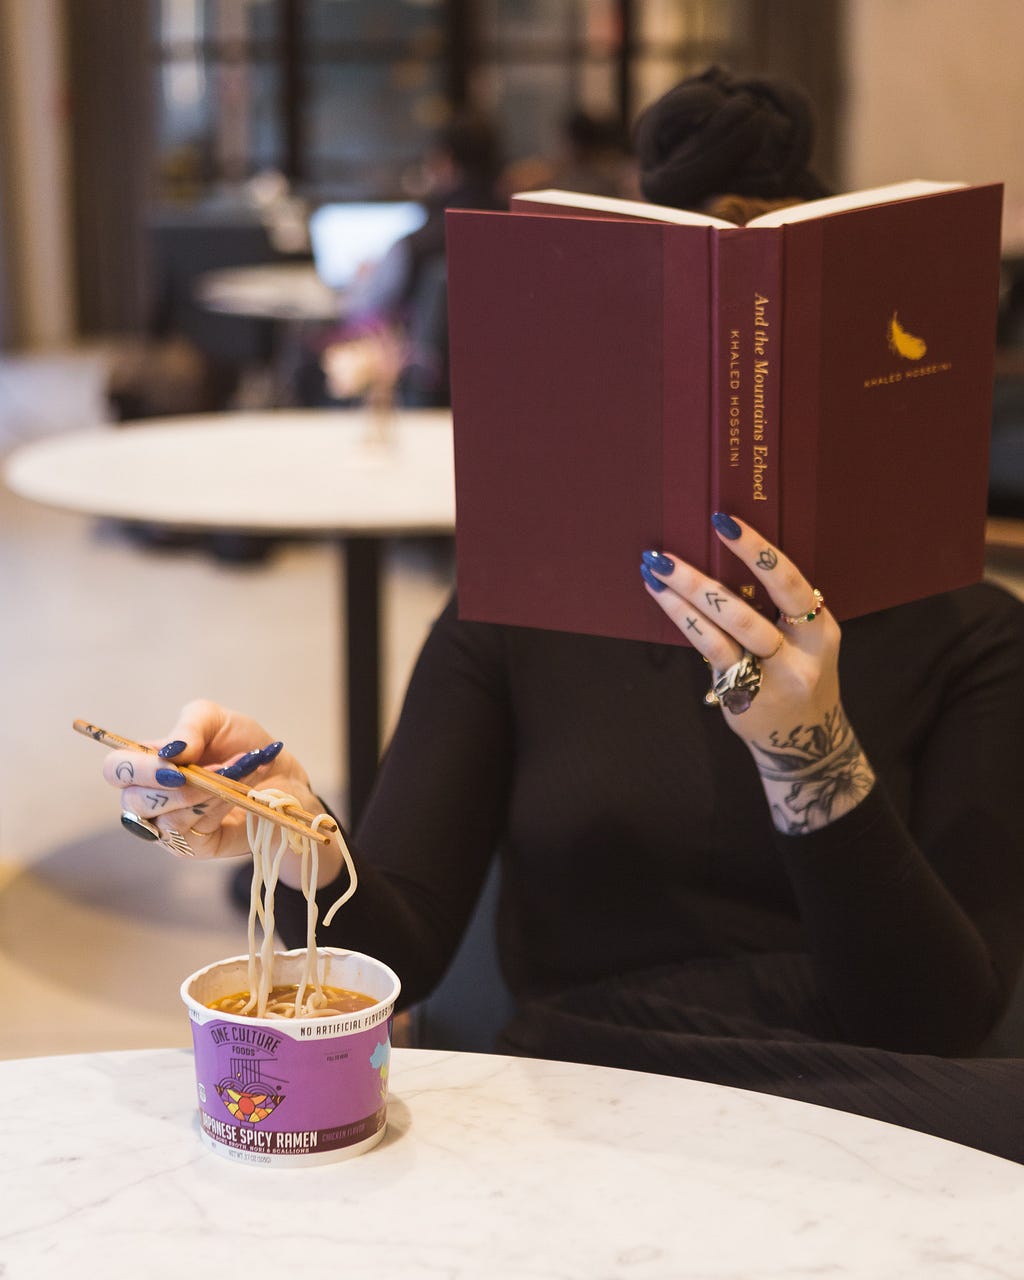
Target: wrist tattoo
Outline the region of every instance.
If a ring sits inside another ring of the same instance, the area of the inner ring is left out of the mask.
[[[874,783],[874,774],[841,706],[837,705],[819,725],[798,725],[786,735],[773,730],[767,744],[753,743],[758,768],[763,781],[788,784],[779,803],[772,804],[772,816],[777,829],[790,834],[801,834],[824,826],[854,807],[868,795]]]

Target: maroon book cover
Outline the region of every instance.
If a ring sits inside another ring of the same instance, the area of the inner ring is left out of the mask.
[[[678,633],[643,597],[638,602],[640,551],[665,544],[706,563],[710,534],[705,515],[709,483],[708,378],[710,359],[708,230],[680,239],[671,227],[643,223],[464,212],[448,214],[449,305],[457,515],[456,530],[460,614],[465,618],[672,642]]]
[[[983,575],[996,316],[998,299],[1002,187],[993,185],[966,188],[786,226],[781,544],[823,592],[838,617],[855,616],[978,581]]]
[[[689,558],[749,597],[749,576],[710,533],[710,512],[727,509],[764,529],[807,571],[842,618],[978,580],[982,572],[989,422],[998,278],[1001,187],[957,189],[770,228],[733,229],[572,214],[573,210],[448,214],[449,316],[456,473],[459,613],[469,619],[681,644],[687,643],[641,588],[638,565],[643,548],[663,548]]]

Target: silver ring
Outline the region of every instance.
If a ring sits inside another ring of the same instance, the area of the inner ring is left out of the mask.
[[[732,714],[741,714],[749,708],[760,689],[762,681],[762,671],[758,657],[745,649],[740,659],[720,674],[716,674],[710,689],[703,699],[707,706],[723,706]]]
[[[148,841],[161,841],[163,837],[161,832],[155,823],[149,821],[130,811],[123,810],[121,814],[121,824],[128,831],[139,838]]]
[[[178,855],[193,858],[195,854],[185,837],[177,831],[163,832],[155,823],[127,810],[121,812],[121,822],[123,827],[139,838],[147,841],[160,843]]]

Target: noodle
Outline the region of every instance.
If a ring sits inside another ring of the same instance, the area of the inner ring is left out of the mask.
[[[253,868],[248,925],[249,956],[248,969],[248,1002],[236,1012],[261,1017],[311,1017],[327,1003],[320,977],[316,939],[318,909],[315,896],[318,876],[318,842],[257,815],[246,813],[246,829],[253,860]],[[274,897],[282,861],[290,849],[301,857],[300,882],[307,905],[307,930],[305,959],[294,1002],[269,999],[273,988],[274,948]],[[329,925],[338,909],[352,896],[357,886],[357,876],[349,851],[339,828],[335,834],[349,877],[349,886],[324,915],[324,924]],[[292,796],[275,789],[249,792],[250,797],[278,809],[297,803]],[[316,829],[331,818],[321,813],[310,825]],[[263,929],[263,943],[257,949],[256,934],[257,920]]]

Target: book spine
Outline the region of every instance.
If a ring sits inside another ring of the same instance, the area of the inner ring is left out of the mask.
[[[824,228],[822,222],[808,222],[796,227],[783,228],[785,291],[783,318],[782,404],[785,408],[785,435],[782,443],[781,464],[786,483],[779,514],[779,544],[786,554],[813,583],[818,586],[818,559],[822,549],[818,535],[820,496],[819,474],[820,456],[820,431],[823,425],[822,374],[824,312],[822,304],[823,242]],[[853,400],[849,386],[844,399]]]
[[[781,294],[783,236],[777,229],[739,228],[712,232],[712,319],[710,508],[743,519],[774,545],[779,539],[781,430],[780,417],[783,298]],[[765,589],[716,536],[711,540],[710,573],[717,579],[771,617],[776,611]]]

